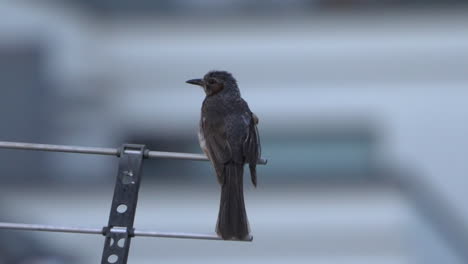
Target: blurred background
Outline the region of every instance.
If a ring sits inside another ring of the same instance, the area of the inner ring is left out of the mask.
[[[129,263],[330,263],[345,264],[468,263],[468,210],[467,206],[468,136],[468,6],[465,1],[286,0],[252,1],[242,0],[136,1],[110,0],[1,1],[0,9],[0,140],[105,147],[117,147],[124,143],[146,144],[152,150],[200,153],[196,134],[203,91],[184,82],[214,69],[228,70],[237,78],[243,97],[258,116],[264,157],[269,159],[268,165],[258,167],[259,188],[246,184],[246,203],[254,240],[250,243],[144,238],[137,238],[132,241]],[[114,157],[7,150],[0,150],[0,221],[68,226],[99,227],[106,225],[119,161]],[[218,209],[219,189],[209,162],[152,160],[146,161],[135,225],[138,229],[206,233],[214,231]],[[0,264],[26,264],[99,263],[105,238],[99,236],[17,231],[0,231]]]

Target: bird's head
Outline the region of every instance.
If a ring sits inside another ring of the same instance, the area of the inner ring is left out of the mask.
[[[237,86],[237,83],[235,79],[229,72],[223,71],[210,71],[201,79],[194,79],[186,81],[187,83],[203,87],[207,97],[221,92],[226,93],[234,93],[239,94],[239,90]]]

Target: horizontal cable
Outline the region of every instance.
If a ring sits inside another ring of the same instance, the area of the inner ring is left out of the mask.
[[[12,149],[33,150],[41,151],[60,152],[78,153],[87,154],[112,155],[116,156],[119,154],[119,150],[114,148],[100,148],[90,147],[70,146],[60,145],[40,144],[30,143],[14,142],[10,142],[0,141],[0,148]]]
[[[223,240],[222,238],[215,234],[200,234],[192,233],[170,232],[161,232],[147,231],[135,230],[134,232],[135,236],[152,237],[174,238],[189,239],[193,239],[214,240]],[[232,240],[235,241],[242,241],[249,242],[253,240],[253,237],[249,235],[250,236],[243,240]]]
[[[93,234],[99,234],[103,235],[103,228],[92,228],[70,227],[61,227],[48,225],[28,224],[10,223],[4,222],[0,222],[0,229],[19,230],[39,231],[54,232],[72,233]],[[133,234],[136,236],[147,237],[177,238],[182,239],[192,239],[215,240],[224,240],[215,234],[201,234],[191,233],[169,232],[144,231],[140,230],[134,230]],[[237,241],[244,241],[249,242],[253,240],[253,236],[250,236],[244,240],[234,240]],[[115,231],[116,232],[121,231],[113,228],[111,232]]]
[[[88,147],[74,146],[60,145],[40,144],[30,143],[14,142],[10,142],[0,141],[0,148],[11,149],[34,150],[40,151],[61,152],[75,153],[90,154],[105,155],[118,156],[121,150],[117,148],[104,148]],[[145,154],[145,158],[155,159],[155,158],[178,159],[192,160],[201,161],[206,161],[209,159],[203,154],[185,153],[173,152],[151,151],[147,151]],[[263,165],[267,163],[267,160],[260,158],[257,163]]]
[[[8,223],[4,222],[0,222],[0,229],[22,230],[39,231],[55,232],[72,233],[95,234],[103,234],[103,229],[101,228],[91,228],[69,227],[62,227],[46,225],[30,224]]]

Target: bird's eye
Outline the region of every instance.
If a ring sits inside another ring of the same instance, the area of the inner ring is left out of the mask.
[[[216,81],[213,79],[209,79],[208,82],[210,84],[214,84]]]

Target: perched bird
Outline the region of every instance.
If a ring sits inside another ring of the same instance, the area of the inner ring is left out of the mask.
[[[236,81],[230,73],[223,71],[210,71],[201,79],[194,79],[186,82],[203,87],[206,96],[202,104],[199,137],[200,146],[209,158],[215,169],[218,181],[221,186],[221,193],[220,206],[216,228],[217,234],[226,240],[231,239],[247,239],[249,235],[249,226],[244,202],[243,187],[243,172],[245,163],[249,164],[251,179],[254,186],[257,184],[256,165],[260,155],[260,142],[257,127],[258,117],[252,113],[247,104],[242,98]]]

